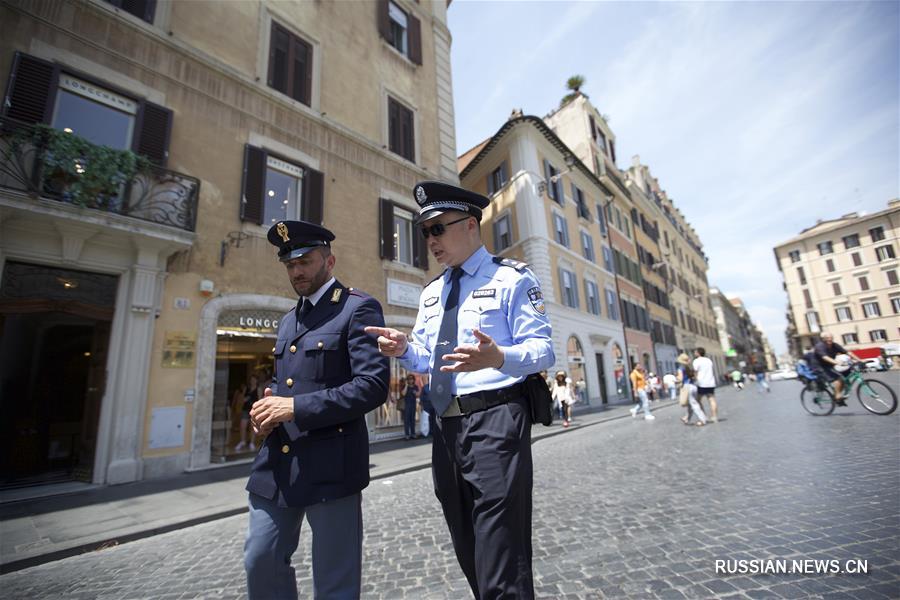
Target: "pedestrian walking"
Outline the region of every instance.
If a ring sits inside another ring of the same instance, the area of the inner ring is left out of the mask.
[[[416,425],[416,415],[419,393],[419,389],[415,381],[415,375],[408,374],[405,381],[402,393],[404,410],[404,440],[411,440],[416,438],[415,423]]]
[[[430,395],[429,384],[425,383],[422,387],[420,398],[421,411],[420,418],[420,429],[422,437],[428,438],[431,434],[431,423],[434,417],[434,409],[430,399]]]
[[[555,380],[551,389],[551,397],[553,398],[554,404],[560,407],[562,413],[563,427],[569,427],[571,419],[571,407],[576,401],[576,393],[572,386],[571,379],[567,377],[565,371],[559,370],[556,374]]]
[[[302,300],[280,320],[274,351],[275,372],[270,386],[249,412],[255,431],[267,437],[252,466],[247,488],[249,492],[249,525],[243,553],[250,599],[297,598],[297,585],[291,558],[297,547],[304,516],[312,532],[312,564],[315,598],[360,598],[363,535],[361,492],[369,483],[369,442],[365,415],[384,403],[388,393],[389,361],[380,354],[374,340],[363,331],[366,324],[384,325],[382,310],[377,300],[356,289],[345,287],[331,275],[336,261],[331,249],[332,231],[305,221],[280,221],[269,230],[268,239],[276,248],[292,285]]]
[[[663,377],[663,384],[670,401],[675,401],[677,397],[678,392],[678,388],[677,379],[676,375],[672,373],[666,373]]]
[[[432,452],[432,467],[436,494],[441,504],[459,563],[476,598],[533,598],[532,549],[532,472],[530,408],[523,383],[526,376],[550,367],[555,361],[550,327],[539,282],[525,264],[490,255],[481,241],[480,219],[490,201],[482,195],[440,182],[421,182],[413,191],[420,208],[416,223],[433,257],[447,269],[424,288],[413,333],[409,337],[396,329],[370,326],[367,331],[378,336],[378,346],[385,355],[397,357],[408,370],[431,373],[431,398],[436,414]]]
[[[738,369],[734,369],[731,374],[731,377],[734,388],[739,391],[743,390],[744,386],[743,381],[743,373]]]
[[[761,392],[770,393],[771,391],[770,387],[767,381],[767,375],[765,365],[757,364],[754,369],[755,373],[755,380],[757,388],[757,391]]]
[[[631,381],[637,403],[630,410],[632,417],[636,417],[639,410],[643,409],[645,420],[654,420],[655,416],[650,412],[647,388],[648,386],[644,368],[642,364],[637,363],[630,375]]]
[[[714,423],[718,422],[717,404],[715,396],[716,378],[713,362],[706,355],[704,347],[699,347],[694,350],[695,357],[692,364],[695,374],[695,380],[697,387],[697,397],[701,407],[705,398],[709,400],[710,414],[710,421]]]
[[[682,422],[686,425],[690,424],[692,416],[696,415],[698,419],[697,426],[704,426],[707,422],[707,418],[702,408],[697,400],[697,387],[695,383],[696,374],[692,366],[691,361],[687,354],[681,353],[676,360],[678,366],[676,378],[681,387],[680,392],[679,404],[686,407],[686,413],[682,418]]]

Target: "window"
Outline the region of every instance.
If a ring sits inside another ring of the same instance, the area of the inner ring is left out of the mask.
[[[389,0],[378,0],[378,27],[382,38],[386,40],[389,45],[418,65],[422,65],[422,58],[421,25],[419,19],[409,12],[402,9],[399,4]]]
[[[596,131],[597,136],[596,140],[598,145],[600,149],[604,154],[608,154],[607,143],[606,137],[602,131],[598,127]]]
[[[156,5],[156,0],[105,0],[110,4],[147,22],[153,24]]]
[[[866,276],[861,276],[857,278],[859,279],[858,280],[861,291],[865,291],[869,290],[869,284]]]
[[[122,150],[131,149],[138,103],[93,84],[66,74],[61,74],[52,123],[54,128],[74,134],[94,144]]]
[[[802,285],[805,285],[807,282],[805,275],[805,273],[803,267],[798,267],[797,269],[797,273],[799,280]]]
[[[511,246],[512,242],[511,237],[510,219],[508,214],[507,214],[495,220],[494,225],[494,244],[495,252],[499,252]]]
[[[873,342],[887,341],[886,330],[882,329],[875,330],[871,330],[869,333],[870,339]]]
[[[585,280],[586,309],[592,314],[597,315],[601,315],[601,308],[598,287],[593,281]]]
[[[884,239],[884,230],[882,226],[879,226],[874,228],[869,229],[869,234],[873,243]]]
[[[628,217],[623,215],[622,218],[625,235],[631,240],[632,235],[631,230],[631,226]]]
[[[814,306],[813,305],[809,291],[809,290],[805,289],[803,290],[802,290],[806,308],[811,308]]]
[[[833,272],[835,271],[835,267],[834,262],[832,259],[826,259],[826,268],[828,272]]]
[[[800,251],[798,250],[793,250],[789,252],[789,256],[792,263],[795,263],[800,261]]]
[[[885,246],[881,246],[876,248],[876,256],[878,261],[881,262],[885,260],[894,259],[895,257],[895,253],[892,245],[887,245]]]
[[[900,297],[893,297],[895,298],[891,298],[891,303],[892,309],[894,314],[900,314]]]
[[[308,106],[311,102],[312,72],[312,46],[273,21],[271,34],[269,62],[268,85],[274,89]]]
[[[607,305],[607,313],[610,319],[619,320],[619,315],[618,304],[615,292],[611,289],[605,288],[606,299]]]
[[[861,266],[862,262],[860,253],[856,252],[851,254],[852,261],[854,266]]]
[[[889,270],[885,272],[887,279],[889,285],[894,286],[900,285],[900,282],[898,282],[898,276],[896,270]]]
[[[301,219],[318,224],[322,223],[324,208],[324,177],[322,173],[306,166],[289,161],[271,154],[267,150],[247,144],[245,148],[240,217],[243,221],[253,222],[268,227],[279,220],[292,219]]]
[[[597,203],[596,206],[598,218],[598,222],[602,236],[606,236],[607,234],[606,217],[602,208],[601,204]]]
[[[554,212],[553,217],[555,232],[555,240],[559,243],[568,248],[570,245],[568,233],[567,222],[565,218],[561,214]]]
[[[414,122],[414,116],[412,111],[394,99],[389,96],[388,103],[389,150],[410,161],[415,163]]]
[[[818,314],[814,311],[808,311],[806,314],[806,318],[809,331],[813,333],[819,332]]]
[[[881,316],[880,307],[877,301],[871,301],[862,303],[862,307],[866,318],[878,317]]]
[[[846,345],[850,344],[854,344],[858,343],[858,338],[856,333],[847,333],[842,335],[842,343]]]
[[[824,255],[828,254],[833,253],[832,241],[826,241],[818,244],[817,245],[820,255]]]
[[[547,186],[547,192],[550,198],[559,204],[564,206],[564,199],[562,183],[562,178],[559,176],[555,182],[552,178],[560,173],[549,161],[544,160],[545,181]]]
[[[842,293],[841,289],[840,284],[839,282],[833,282],[832,285],[833,292],[835,296],[840,296]]]
[[[583,191],[573,183],[572,186],[572,194],[575,201],[579,218],[582,218],[592,223],[592,217],[585,201]]]
[[[428,269],[427,248],[426,241],[414,224],[415,216],[413,211],[386,199],[380,199],[381,258],[393,261],[422,269]]]
[[[851,248],[860,246],[859,235],[857,234],[850,234],[852,235],[844,236],[842,239],[846,249],[850,249]]]
[[[605,245],[602,248],[603,260],[605,269],[610,272],[615,273],[615,269],[613,263],[611,250]]]
[[[563,304],[569,307],[578,309],[579,305],[579,302],[575,274],[572,272],[560,267],[559,271],[562,294]]]
[[[492,195],[501,189],[508,181],[506,162],[504,161],[488,176],[487,185],[488,195]]]
[[[835,309],[837,319],[839,322],[844,321],[848,321],[852,320],[851,310],[849,306],[842,306]]]
[[[580,234],[583,254],[584,258],[592,262],[596,262],[593,241],[592,237],[585,231],[581,229]]]

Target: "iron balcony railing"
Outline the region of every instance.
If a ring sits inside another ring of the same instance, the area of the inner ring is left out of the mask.
[[[0,189],[13,190],[25,193],[34,198],[44,198],[195,232],[200,184],[199,179],[154,165],[142,157],[94,145],[80,138],[69,140],[63,137],[75,134],[59,132],[43,125],[30,125],[5,117],[0,117]],[[113,157],[127,168],[110,168],[108,158]]]

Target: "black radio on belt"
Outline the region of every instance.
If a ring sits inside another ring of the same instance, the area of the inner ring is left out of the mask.
[[[525,394],[528,398],[531,411],[531,420],[532,424],[540,423],[545,426],[551,426],[553,419],[552,402],[552,396],[549,388],[545,380],[539,373],[534,373],[526,377],[522,384],[525,388]]]

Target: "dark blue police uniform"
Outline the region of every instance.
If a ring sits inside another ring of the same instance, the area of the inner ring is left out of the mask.
[[[246,488],[250,493],[250,524],[244,548],[250,598],[297,598],[296,579],[289,560],[297,547],[301,523],[305,515],[313,532],[313,577],[316,597],[358,598],[360,585],[362,529],[360,491],[369,484],[369,441],[364,415],[386,401],[389,377],[389,361],[379,353],[375,340],[364,332],[365,325],[384,325],[382,308],[374,298],[333,280],[313,295],[314,305],[301,307],[301,303],[281,319],[274,351],[275,371],[272,383],[273,396],[293,397],[294,419],[278,426],[267,437],[254,462]],[[286,221],[272,227],[268,239],[279,248],[282,262],[296,258],[318,246],[327,245],[335,237],[328,230],[306,222]]]

